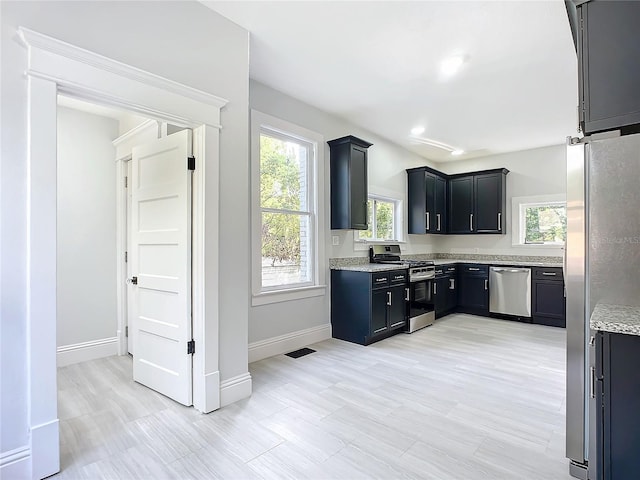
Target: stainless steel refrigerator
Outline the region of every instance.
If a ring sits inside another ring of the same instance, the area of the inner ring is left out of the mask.
[[[569,139],[567,149],[567,240],[565,254],[565,277],[567,308],[567,389],[566,416],[566,454],[571,461],[570,472],[574,477],[596,480],[595,467],[599,459],[595,452],[595,430],[596,426],[594,384],[594,332],[589,329],[589,319],[596,304],[601,303],[640,306],[640,134],[603,139],[586,138],[582,140]]]

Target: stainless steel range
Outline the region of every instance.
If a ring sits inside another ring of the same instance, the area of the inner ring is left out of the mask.
[[[435,277],[435,267],[433,261],[411,260],[401,259],[399,245],[375,245],[370,247],[370,262],[375,263],[397,264],[399,268],[409,268],[409,291],[407,311],[408,321],[407,333],[412,333],[417,330],[433,324],[435,317],[433,293],[433,284]]]

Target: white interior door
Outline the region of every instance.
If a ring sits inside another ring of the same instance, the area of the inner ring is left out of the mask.
[[[131,221],[132,213],[132,197],[131,193],[132,165],[132,161],[128,160],[126,164],[126,217],[125,219],[127,260],[126,265],[126,277],[130,278],[133,276],[131,267],[132,233],[132,225]],[[134,313],[132,309],[133,300],[130,286],[126,293],[127,311],[126,315],[127,341],[127,352],[134,355],[133,327],[134,323]]]
[[[131,273],[137,283],[131,285],[134,345],[133,379],[185,405],[192,405],[192,355],[188,353],[187,344],[192,338],[191,304],[191,172],[187,168],[187,159],[191,154],[192,139],[190,130],[185,130],[134,148],[132,152],[131,192],[132,196],[131,227],[132,248],[131,255]]]

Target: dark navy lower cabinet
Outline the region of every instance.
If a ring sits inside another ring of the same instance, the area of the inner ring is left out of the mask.
[[[562,268],[550,268],[536,267],[532,269],[532,323],[560,327],[566,327],[566,300],[564,292],[564,283],[563,279]]]
[[[448,265],[436,266],[436,278],[433,283],[433,292],[435,316],[437,319],[447,315],[455,311],[458,303],[457,294],[457,284],[456,265],[452,264]]]
[[[597,464],[597,480],[627,480],[640,478],[640,367],[640,336],[603,332],[598,332],[596,336],[596,359],[595,384],[597,429],[596,448],[598,457]]]
[[[458,267],[458,278],[459,282],[457,311],[464,313],[489,316],[488,265],[468,264],[460,264]]]
[[[397,270],[371,273],[367,272],[343,270],[331,270],[331,313],[332,333],[333,337],[363,345],[367,345],[397,333],[404,330],[407,324],[408,270]]]

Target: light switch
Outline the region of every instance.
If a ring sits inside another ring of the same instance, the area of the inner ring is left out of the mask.
[[[332,245],[335,246],[339,245],[340,244],[340,240],[339,236],[335,235],[333,235],[332,238]]]

